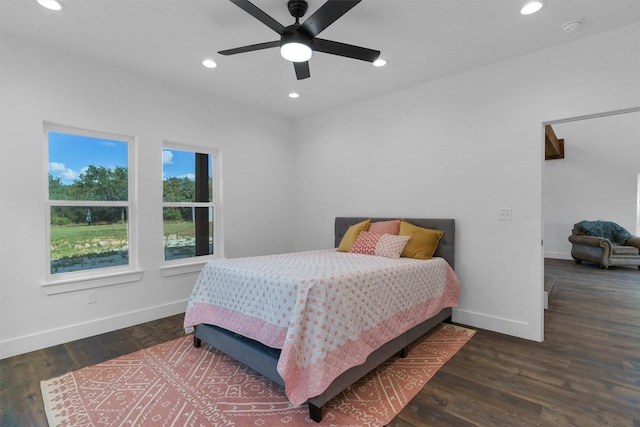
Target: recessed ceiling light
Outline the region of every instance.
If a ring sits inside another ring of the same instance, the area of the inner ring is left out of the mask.
[[[206,59],[202,61],[202,65],[207,68],[215,68],[217,67],[217,63],[211,59]]]
[[[541,0],[531,0],[533,1],[529,1],[522,7],[521,12],[521,14],[526,15],[532,14],[538,12],[544,5],[543,1]]]
[[[378,67],[382,67],[386,65],[386,60],[379,58],[380,59],[376,59],[373,63],[373,66]]]
[[[299,93],[295,92],[292,92],[288,94],[289,97],[293,99],[299,98],[300,97]]]
[[[60,11],[63,9],[63,5],[60,1],[56,0],[37,0],[37,1],[41,6],[54,11]]]

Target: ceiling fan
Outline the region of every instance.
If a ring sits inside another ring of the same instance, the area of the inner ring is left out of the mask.
[[[299,81],[310,77],[309,61],[314,51],[337,55],[369,62],[373,62],[380,56],[380,51],[324,39],[316,37],[320,33],[360,2],[362,0],[329,0],[302,24],[298,21],[306,13],[308,6],[307,2],[303,0],[289,0],[287,6],[290,13],[295,19],[295,23],[285,27],[248,0],[229,0],[233,3],[273,30],[280,35],[280,40],[261,43],[220,51],[218,53],[224,55],[231,55],[276,47],[280,47],[281,55],[286,59],[293,62],[296,75]]]

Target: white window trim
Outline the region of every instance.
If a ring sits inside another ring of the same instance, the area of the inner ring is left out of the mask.
[[[44,291],[47,295],[51,295],[102,287],[116,285],[133,282],[140,281],[143,275],[143,271],[139,270],[114,273],[110,271],[106,273],[107,269],[100,269],[103,273],[90,278],[85,277],[73,279],[69,278],[57,281],[46,282],[42,284]]]
[[[139,268],[138,261],[138,223],[136,166],[137,142],[134,136],[113,133],[109,132],[92,130],[44,121],[43,126],[43,135],[45,151],[44,164],[45,212],[45,253],[46,265],[45,280],[42,284],[45,293],[49,295],[127,283],[141,280],[143,273]],[[128,149],[128,201],[89,201],[49,200],[48,181],[48,132],[58,132],[97,138],[102,138],[126,142]],[[126,206],[128,222],[128,249],[129,265],[120,267],[99,268],[72,272],[51,274],[50,231],[50,214],[52,206],[110,206]]]
[[[218,258],[224,258],[224,244],[222,204],[222,155],[219,149],[205,147],[168,141],[164,141],[162,149],[171,149],[190,152],[208,154],[212,156],[212,202],[187,202],[183,203],[169,202],[162,201],[162,208],[176,206],[212,207],[213,216],[213,227],[214,231],[213,240],[214,254],[195,257],[184,258],[173,260],[164,260],[164,247],[163,250],[163,264],[161,268],[163,277],[171,277],[186,274],[199,273],[204,265],[210,260]]]

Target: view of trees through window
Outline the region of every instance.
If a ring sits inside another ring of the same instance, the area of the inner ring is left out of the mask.
[[[214,158],[212,154],[171,148],[163,148],[163,219],[164,257],[166,261],[213,254],[214,215],[213,186],[212,178],[213,174]]]
[[[123,267],[131,265],[132,246],[130,216],[132,207],[130,177],[130,148],[133,138],[51,125],[45,127],[48,156],[48,196],[47,200],[50,274],[72,273],[101,268]],[[164,147],[163,152],[163,215],[164,259],[168,261],[214,254],[214,228],[215,206],[213,178],[215,159],[214,154]]]
[[[130,209],[129,193],[128,158],[129,143],[125,140],[98,137],[65,132],[47,131],[48,163],[48,195],[50,255],[50,274],[56,274],[108,267],[125,266],[129,264],[129,234],[128,213]]]

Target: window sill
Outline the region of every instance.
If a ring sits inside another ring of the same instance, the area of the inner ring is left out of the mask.
[[[167,265],[162,268],[162,275],[165,277],[170,277],[187,274],[196,273],[200,273],[203,267],[210,259],[207,259],[202,261],[183,264]]]
[[[95,288],[109,286],[138,281],[140,281],[144,273],[138,270],[120,273],[110,274],[93,277],[87,277],[54,281],[44,283],[42,286],[46,295],[53,295],[70,292]]]

